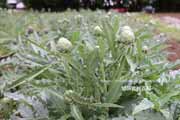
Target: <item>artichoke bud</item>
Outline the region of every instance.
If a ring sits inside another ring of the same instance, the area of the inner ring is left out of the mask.
[[[112,14],[110,11],[106,14],[109,16],[113,15]]]
[[[28,26],[27,32],[28,34],[32,34],[34,32],[34,28],[32,26]]]
[[[72,98],[71,97],[74,93],[74,91],[70,90],[69,90],[65,92],[64,95],[64,99],[68,102],[72,102]]]
[[[142,51],[145,53],[149,52],[148,51],[148,47],[147,46],[143,46]]]
[[[75,19],[76,19],[78,24],[80,24],[83,18],[80,14],[76,16]]]
[[[43,30],[44,34],[48,34],[49,33],[49,29],[46,28]]]
[[[104,32],[103,31],[100,27],[101,26],[96,26],[94,29],[95,35],[100,35]]]
[[[156,25],[156,21],[154,20],[150,20],[149,23],[151,25]]]
[[[118,32],[117,36],[116,36],[118,41],[124,43],[133,43],[135,40],[135,36],[133,31],[129,26],[125,26],[121,28]]]
[[[59,50],[61,52],[65,52],[70,51],[72,47],[72,43],[67,39],[63,37],[62,37],[58,40],[57,45],[57,50]]]
[[[61,24],[67,24],[71,22],[67,19],[62,19],[64,20],[58,20],[57,22]]]
[[[97,45],[97,46],[94,47],[97,49],[99,49],[101,47]]]
[[[76,19],[81,20],[83,18],[79,13],[76,17]]]

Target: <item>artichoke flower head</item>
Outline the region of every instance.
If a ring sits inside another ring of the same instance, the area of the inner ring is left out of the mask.
[[[67,39],[63,37],[62,37],[58,40],[57,45],[56,47],[58,48],[56,49],[62,52],[65,52],[70,51],[72,47],[72,43]]]
[[[133,30],[128,26],[122,26],[124,27],[120,28],[117,34],[117,40],[121,42],[130,43],[134,42],[135,38],[135,36]]]
[[[94,29],[95,34],[97,35],[101,35],[103,32],[103,30],[99,27],[101,26],[96,26]]]

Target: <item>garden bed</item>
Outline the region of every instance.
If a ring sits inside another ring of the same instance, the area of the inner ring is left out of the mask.
[[[6,11],[0,12],[0,42],[3,47],[8,49],[2,54],[9,55],[6,60],[1,61],[0,66],[1,77],[0,86],[0,114],[6,119],[18,120],[19,119],[33,119],[54,120],[58,119],[67,120],[126,120],[132,119],[141,120],[180,120],[180,101],[179,73],[170,74],[179,64],[179,62],[169,62],[164,50],[167,37],[163,34],[153,32],[158,30],[159,23],[143,14],[133,13],[120,14],[115,12],[96,11],[96,12],[82,10],[81,12],[73,11],[69,11],[61,13],[40,13],[31,11],[27,12],[18,12]],[[178,51],[178,45],[170,42],[173,46],[168,48],[169,51]],[[11,57],[11,53],[15,53]]]
[[[165,22],[164,27],[165,25],[168,26],[174,27],[174,31],[176,32],[170,31],[167,30],[167,32],[171,34],[170,36],[169,34],[169,39],[168,37],[169,41],[167,43],[169,47],[168,46],[167,50],[169,53],[168,60],[172,61],[173,62],[177,61],[175,60],[180,60],[180,39],[179,37],[180,33],[179,28],[180,30],[180,13],[159,13],[155,14],[155,17],[159,18],[159,20],[163,22],[164,24]],[[175,35],[178,34],[178,36]],[[178,30],[175,30],[176,29]]]

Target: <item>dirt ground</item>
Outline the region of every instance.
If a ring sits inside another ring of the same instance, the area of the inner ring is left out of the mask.
[[[159,18],[161,21],[173,26],[177,28],[178,29],[180,29],[180,13],[158,13],[154,15],[154,16]],[[170,54],[169,53],[168,59],[169,61],[173,61],[173,62],[177,60],[180,60],[180,41],[176,41],[176,40],[172,38],[172,39],[167,42],[167,43],[169,47],[168,46],[167,50]],[[178,67],[179,68],[180,70],[180,67]]]
[[[161,18],[159,19],[166,23],[178,29],[180,29],[180,13],[158,13],[154,15],[157,16],[159,18]]]
[[[176,61],[178,58],[180,61],[180,43],[174,40],[170,40],[172,41],[168,41],[167,44],[169,44],[169,47],[167,49],[170,53],[168,57],[168,60],[172,61]]]
[[[155,13],[155,16],[162,17],[171,16],[169,17],[174,17],[180,19],[180,13]]]

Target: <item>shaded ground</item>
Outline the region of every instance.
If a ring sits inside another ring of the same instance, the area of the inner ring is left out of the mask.
[[[159,13],[154,15],[156,16],[154,17],[158,17],[162,22],[167,23],[167,25],[171,25],[171,26],[176,28],[179,29],[180,29],[180,13]],[[169,61],[173,61],[173,62],[177,60],[180,60],[180,41],[178,41],[173,38],[172,38],[166,43],[170,46],[167,49],[169,53],[168,59]]]

